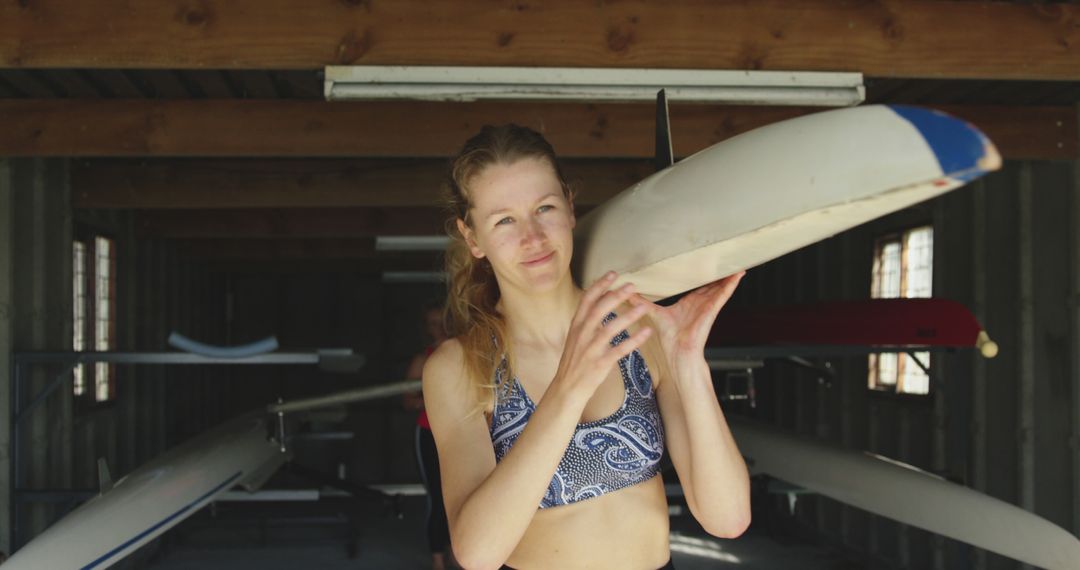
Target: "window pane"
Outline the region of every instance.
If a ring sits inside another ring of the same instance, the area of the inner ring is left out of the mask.
[[[95,318],[95,348],[100,351],[109,350],[112,346],[111,332],[112,326],[111,298],[112,292],[111,257],[111,240],[98,236],[95,240],[96,273]]]
[[[100,236],[95,238],[94,261],[95,272],[94,311],[94,348],[99,351],[108,351],[114,348],[113,332],[114,328],[114,278],[112,270],[114,265],[112,240]],[[99,363],[95,366],[94,383],[95,400],[101,402],[109,399],[113,396],[111,365],[104,363]]]
[[[81,363],[73,368],[73,392],[75,396],[83,396],[86,392],[86,381],[84,373],[84,366]]]
[[[931,227],[924,227],[909,231],[905,235],[905,252],[907,261],[905,291],[904,297],[913,298],[921,298],[930,297],[932,292],[932,265],[933,243],[933,231]]]
[[[897,383],[898,375],[898,362],[896,353],[882,353],[877,356],[878,386],[893,386]]]
[[[86,245],[79,241],[73,241],[73,328],[72,351],[83,351],[86,347],[86,340],[85,336],[86,328],[86,277],[85,273],[86,253]],[[73,392],[75,396],[82,396],[86,391],[86,382],[83,365],[77,365],[73,370]]]
[[[878,298],[895,298],[900,296],[901,284],[900,280],[901,258],[901,245],[899,241],[889,241],[881,244],[879,250],[878,257],[875,261],[874,268],[872,296]]]
[[[108,322],[102,322],[102,320],[98,320],[95,329],[95,349],[99,351],[106,351],[109,349],[108,328]]]
[[[929,394],[929,377],[917,363],[913,361],[908,355],[904,355],[906,360],[904,370],[904,377],[901,392],[911,394]],[[917,352],[915,354],[920,362],[928,367],[930,364],[930,352]]]
[[[105,401],[110,398],[110,365],[107,363],[100,362],[95,364],[95,400],[99,402]]]

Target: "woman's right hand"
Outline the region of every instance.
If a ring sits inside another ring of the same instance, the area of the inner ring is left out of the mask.
[[[605,325],[602,321],[621,304],[629,300],[636,292],[634,285],[629,283],[613,290],[608,289],[618,276],[613,272],[608,272],[585,290],[570,326],[554,382],[588,399],[602,383],[619,360],[641,346],[653,332],[649,326],[642,327],[617,345],[610,344],[613,338],[639,320],[653,308],[651,304],[639,304],[620,314]]]

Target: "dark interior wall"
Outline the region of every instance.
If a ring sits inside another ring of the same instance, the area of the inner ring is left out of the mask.
[[[209,273],[177,258],[169,245],[141,239],[134,232],[130,212],[104,211],[73,211],[70,205],[70,170],[68,160],[4,159],[0,172],[0,206],[4,207],[0,237],[0,301],[4,335],[0,333],[0,350],[9,364],[15,352],[72,350],[72,241],[78,229],[114,238],[116,246],[116,298],[115,351],[163,350],[166,331],[181,317],[190,327],[211,327],[199,312],[179,310],[199,291],[209,288]],[[96,460],[105,458],[115,480],[165,449],[166,372],[161,365],[116,365],[116,400],[98,406],[75,403],[69,383],[63,382],[21,424],[20,448],[25,459],[20,475],[22,489],[91,489],[97,486]],[[22,541],[28,540],[73,507],[74,503],[29,504],[22,511]],[[22,405],[41,392],[66,369],[60,364],[24,366]],[[0,368],[0,387],[7,410],[12,387],[11,366]],[[13,485],[4,484],[4,550],[9,549],[7,527]],[[2,469],[6,483],[10,466],[5,452]]]
[[[13,308],[14,294],[13,290],[14,264],[13,260],[14,248],[14,214],[13,165],[11,160],[0,158],[0,410],[5,410],[9,413],[12,408],[11,395],[11,373],[13,362]],[[11,459],[11,422],[0,422],[0,449],[5,452],[0,454],[0,515],[3,521],[10,521],[12,500]],[[0,550],[11,552],[10,537],[11,533],[3,531],[0,535]]]
[[[1076,515],[1075,400],[1080,381],[1076,364],[1080,337],[1076,331],[1074,291],[1077,253],[1077,164],[1061,162],[1013,162],[995,174],[945,196],[860,227],[750,271],[734,302],[749,305],[824,300],[869,298],[873,240],[878,234],[931,221],[935,228],[934,296],[958,300],[970,308],[1002,350],[990,361],[968,350],[931,359],[935,381],[929,398],[905,398],[870,392],[866,386],[867,365],[865,357],[833,359],[836,381],[828,388],[818,383],[812,373],[772,364],[762,371],[756,415],[788,429],[824,438],[848,447],[872,451],[942,475],[1028,509],[1073,532],[1080,530]],[[794,515],[800,526],[886,564],[920,568],[1017,567],[1013,561],[918,531],[819,497],[801,499]]]
[[[6,288],[6,313],[10,337],[3,351],[60,350],[71,347],[71,268],[70,251],[72,234],[65,161],[40,160],[8,160],[6,180],[0,181],[10,210],[0,250],[10,268],[8,279],[0,287]],[[71,392],[61,390],[20,423],[23,430],[18,439],[22,468],[10,486],[68,488],[74,481],[71,465],[72,441]],[[54,506],[33,505],[23,510],[23,529],[36,531],[48,523],[58,510]],[[45,370],[37,369],[24,374],[21,386],[25,393],[37,393],[45,388],[53,376]],[[5,394],[11,397],[13,384],[12,369],[6,366],[0,373]],[[5,455],[5,475],[14,450]]]
[[[1071,267],[1070,260],[1077,244],[1070,244],[1070,223],[1080,223],[1070,214],[1072,173],[1064,164],[1031,165],[1033,203],[1032,292],[1034,324],[1033,363],[1034,378],[1032,440],[1035,465],[1033,486],[1035,511],[1066,528],[1076,529],[1080,522],[1073,519],[1072,480],[1080,474],[1073,473],[1071,452],[1075,453],[1075,444],[1071,445],[1073,395],[1080,385],[1072,375],[1080,373],[1071,369],[1071,346],[1075,346],[1067,307],[1075,304],[1067,277],[1078,268]]]
[[[420,326],[423,303],[442,294],[442,284],[383,284],[378,276],[346,271],[303,273],[285,271],[245,272],[191,258],[169,242],[146,239],[135,231],[133,212],[71,210],[68,160],[4,159],[0,165],[0,341],[4,362],[10,365],[14,353],[24,351],[70,351],[72,333],[72,240],[77,228],[114,238],[117,248],[117,299],[116,350],[151,352],[170,350],[165,341],[172,330],[212,344],[233,345],[275,334],[286,351],[346,346],[366,355],[368,363],[360,372],[346,375],[320,372],[313,367],[117,365],[117,400],[102,406],[77,406],[64,383],[26,420],[20,441],[25,457],[23,487],[39,489],[91,489],[97,486],[96,460],[105,457],[115,480],[168,448],[234,415],[282,397],[292,398],[402,379],[408,359],[425,345]],[[344,469],[349,478],[366,483],[419,481],[413,457],[414,413],[403,410],[399,399],[352,405],[344,421],[300,428],[347,430],[357,434],[350,442],[313,443],[296,454],[317,469]],[[23,542],[44,529],[75,504],[32,504],[23,510]],[[63,370],[58,365],[36,365],[25,384],[23,404]],[[0,512],[6,522],[12,505],[9,455],[0,453],[3,491],[0,495]],[[10,406],[11,368],[5,364],[0,371],[0,401]],[[5,422],[0,438],[6,446],[10,434]],[[0,548],[10,549],[5,531]]]
[[[136,256],[144,270],[137,278],[138,301],[145,310],[145,317],[133,324],[138,332],[136,348],[141,351],[159,352],[176,350],[167,344],[170,333],[176,332],[193,339],[212,344],[224,344],[225,300],[222,292],[223,280],[211,272],[204,264],[193,261],[178,253],[176,247],[166,242],[149,241],[138,245]],[[141,434],[139,445],[148,449],[170,447],[226,418],[222,410],[228,388],[225,372],[218,366],[194,365],[161,366],[153,365],[140,368],[150,381],[136,387],[145,392],[155,405],[134,410],[146,422],[156,422],[157,431]]]
[[[130,212],[96,210],[74,212],[75,225],[114,238],[117,248],[117,291],[116,350],[148,353],[174,350],[165,343],[169,333],[175,330],[194,338],[208,338],[200,332],[220,330],[221,312],[214,310],[215,291],[212,277],[207,269],[178,255],[175,247],[162,241],[142,239],[133,229],[133,218]],[[117,396],[114,402],[97,408],[75,411],[76,431],[82,440],[76,454],[76,465],[84,487],[96,486],[96,459],[105,456],[115,478],[128,473],[176,442],[170,429],[177,414],[193,415],[199,418],[212,414],[218,401],[209,366],[170,366],[148,363],[117,366]],[[189,394],[201,402],[196,413],[178,406],[190,405]]]
[[[242,343],[276,335],[283,350],[311,350],[321,348],[349,348],[366,357],[366,365],[358,372],[346,374],[323,372],[312,366],[236,367],[228,368],[228,413],[238,413],[282,398],[286,400],[402,380],[409,360],[427,344],[421,328],[423,307],[428,303],[441,300],[445,287],[438,283],[383,283],[379,275],[344,270],[315,273],[267,272],[231,272],[222,274],[233,308],[227,331],[232,343]],[[293,448],[298,462],[306,466],[337,474],[341,468],[349,479],[357,483],[419,482],[413,457],[415,413],[404,410],[399,397],[348,405],[348,414],[342,421],[299,425],[299,429],[350,431],[354,436],[348,441],[307,441]]]

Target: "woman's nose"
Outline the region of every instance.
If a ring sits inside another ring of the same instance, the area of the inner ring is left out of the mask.
[[[524,233],[522,237],[524,242],[530,242],[539,240],[543,238],[543,229],[538,220],[530,218],[525,224]]]

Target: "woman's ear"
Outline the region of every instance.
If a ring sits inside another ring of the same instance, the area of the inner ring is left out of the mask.
[[[475,258],[480,259],[484,258],[485,254],[479,249],[476,243],[473,231],[462,219],[458,218],[456,222],[459,233],[462,235],[471,253]]]

